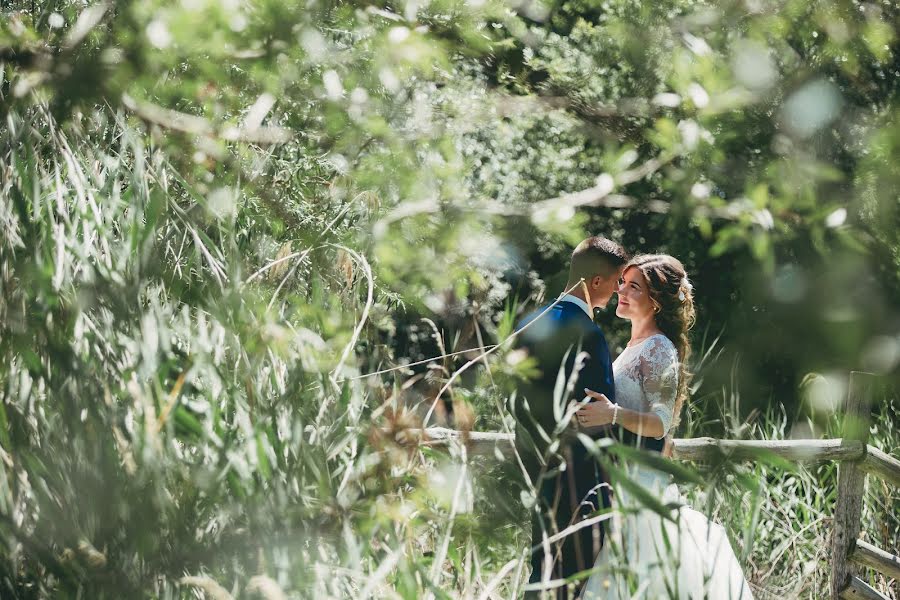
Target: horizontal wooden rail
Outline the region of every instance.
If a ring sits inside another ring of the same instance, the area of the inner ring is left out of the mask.
[[[857,540],[855,547],[850,556],[851,560],[860,565],[871,568],[890,578],[900,580],[900,557],[895,556],[868,543],[862,540]]]
[[[737,459],[753,459],[765,453],[792,461],[803,462],[838,461],[859,460],[865,456],[865,446],[859,441],[844,441],[840,439],[756,440],[723,440],[703,437],[705,438],[674,439],[673,456],[679,459],[693,461],[709,460],[724,455]]]
[[[711,460],[724,455],[737,460],[750,460],[766,454],[797,462],[850,461],[862,460],[861,467],[867,474],[873,475],[900,487],[900,460],[872,446],[865,447],[860,441],[835,439],[759,440],[728,440],[704,437],[700,438],[681,438],[673,440],[673,458],[689,461]],[[418,439],[422,445],[435,446],[445,446],[465,438],[471,455],[493,455],[495,447],[511,446],[516,439],[513,433],[485,432],[465,432],[439,427],[425,429],[425,436],[421,437],[421,431],[411,431],[412,437]]]
[[[479,432],[473,431],[465,432],[439,427],[433,427],[425,429],[425,439],[422,443],[426,445],[437,446],[447,445],[465,438],[468,446],[474,450],[476,454],[490,454],[496,445],[501,444],[510,445],[515,442],[515,434],[510,433],[486,432]],[[414,437],[421,434],[420,430],[410,431]]]
[[[844,600],[889,600],[888,598],[855,576],[851,576],[847,585],[840,594],[840,598]]]
[[[725,440],[703,437],[704,438],[673,439],[673,456],[681,460],[696,461],[708,460],[724,455],[739,459],[753,458],[766,453],[790,460],[807,462],[860,460],[866,456],[863,443],[852,441],[845,442],[839,439],[759,440]],[[511,433],[483,432],[463,432],[439,427],[427,428],[425,439],[422,443],[426,445],[439,446],[446,445],[465,438],[469,447],[477,454],[492,454],[495,445],[509,445],[515,442],[515,435]]]
[[[868,446],[866,457],[862,465],[862,469],[869,475],[873,475],[897,486],[900,487],[900,460],[883,452],[882,450]]]

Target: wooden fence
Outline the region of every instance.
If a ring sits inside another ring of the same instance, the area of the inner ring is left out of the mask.
[[[673,440],[673,458],[689,461],[707,461],[725,458],[732,460],[753,460],[763,454],[773,455],[795,462],[813,463],[827,461],[838,461],[838,480],[831,541],[831,600],[889,600],[857,576],[858,567],[871,568],[890,578],[900,581],[900,557],[859,539],[862,504],[866,478],[870,475],[900,487],[900,460],[868,445],[869,418],[872,401],[879,386],[879,379],[868,373],[852,372],[850,378],[842,436],[838,439],[814,439],[771,441],[733,440],[702,438]],[[435,427],[428,429],[420,444],[435,446],[447,446],[464,442],[470,454],[491,455],[499,445],[511,447],[515,444],[514,433],[463,432]]]

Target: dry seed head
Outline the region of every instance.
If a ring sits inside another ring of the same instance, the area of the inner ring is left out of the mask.
[[[269,270],[266,274],[266,278],[270,281],[278,281],[282,276],[286,274],[291,262],[290,260],[283,260],[292,253],[292,245],[290,240],[281,246],[275,258],[276,265]]]
[[[353,261],[349,254],[343,250],[339,250],[337,256],[337,266],[338,270],[343,276],[345,284],[348,288],[352,285],[354,274]]]
[[[207,576],[184,576],[179,581],[180,584],[195,587],[203,590],[207,598],[211,600],[234,600],[233,596],[213,579]]]
[[[247,593],[255,593],[266,600],[287,600],[287,596],[278,584],[278,583],[269,577],[264,575],[259,575],[251,578],[246,588]]]
[[[86,540],[81,540],[78,544],[78,551],[86,564],[93,568],[102,568],[106,566],[107,562],[106,556],[95,548]]]

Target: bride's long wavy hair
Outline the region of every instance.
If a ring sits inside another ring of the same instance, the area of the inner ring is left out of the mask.
[[[626,270],[633,267],[639,270],[647,282],[649,296],[656,312],[655,317],[656,324],[665,336],[675,345],[678,355],[678,385],[673,413],[673,427],[679,423],[681,410],[686,399],[692,374],[687,368],[687,363],[691,353],[689,332],[695,321],[695,312],[692,287],[688,280],[684,265],[672,256],[661,254],[635,256],[626,266]]]

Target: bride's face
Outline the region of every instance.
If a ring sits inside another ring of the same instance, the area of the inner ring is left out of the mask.
[[[634,319],[653,315],[653,305],[649,295],[646,279],[637,268],[632,267],[626,270],[620,280],[617,292],[618,296],[616,315],[626,319]]]

